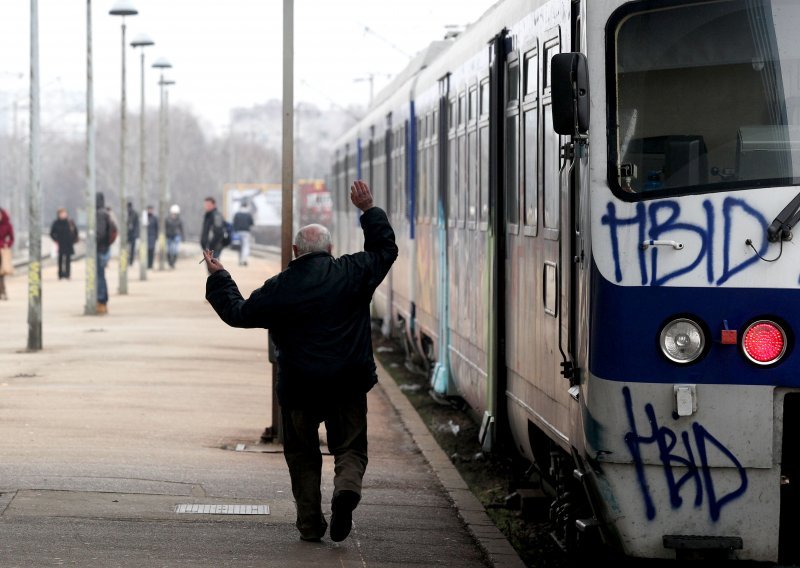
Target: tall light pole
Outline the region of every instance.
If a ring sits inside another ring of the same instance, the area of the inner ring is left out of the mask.
[[[165,226],[167,207],[167,202],[169,195],[168,166],[168,157],[169,153],[168,146],[168,98],[167,87],[175,82],[164,79],[164,70],[172,67],[171,63],[164,57],[158,57],[151,66],[161,71],[159,83],[160,89],[160,109],[159,148],[160,152],[159,167],[160,196],[159,203],[159,221],[160,227],[158,245],[159,271],[165,270],[166,245]]]
[[[39,71],[38,0],[30,0],[30,141],[29,167],[30,175],[29,208],[29,254],[28,277],[28,326],[29,330],[27,347],[28,351],[37,351],[42,349],[42,294],[41,271],[41,233],[42,229],[41,214],[40,156]]]
[[[125,35],[126,31],[125,16],[137,16],[138,12],[130,0],[117,0],[108,14],[122,17],[121,30],[122,34],[121,99],[121,108],[120,112],[121,120],[120,157],[120,192],[119,239],[120,243],[119,266],[119,294],[124,295],[128,294],[128,286],[127,271],[128,265],[127,220],[126,177],[126,154],[125,150],[127,133],[126,120],[126,47]]]
[[[85,301],[86,301],[84,312],[87,316],[97,314],[97,284],[96,211],[96,170],[93,83],[92,23],[92,13],[91,0],[87,0],[87,80],[86,103],[86,191],[85,195],[87,216],[86,225]]]
[[[146,194],[145,189],[146,181],[145,114],[145,47],[154,45],[153,40],[144,33],[140,33],[130,42],[133,48],[141,48],[141,90],[140,99],[141,103],[140,114],[140,223],[141,226],[139,254],[140,280],[147,280],[147,246],[143,246],[142,239],[147,239],[147,219],[145,214],[146,202]]]

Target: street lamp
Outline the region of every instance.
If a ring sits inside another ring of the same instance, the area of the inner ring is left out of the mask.
[[[140,116],[140,209],[141,231],[139,252],[140,278],[142,281],[147,279],[147,247],[142,245],[142,239],[147,239],[147,218],[145,214],[146,202],[145,184],[146,170],[145,141],[145,47],[154,45],[153,40],[146,34],[140,33],[130,42],[133,48],[141,48],[141,92],[140,99],[141,103]]]
[[[159,266],[160,271],[165,270],[166,246],[165,225],[167,206],[167,201],[169,197],[168,166],[168,98],[167,87],[175,82],[164,79],[164,70],[172,68],[171,63],[164,57],[158,57],[151,66],[161,71],[159,83],[160,89],[160,117],[159,148],[160,152],[159,167],[160,196],[159,205],[159,222],[160,226],[158,246]]]
[[[126,188],[126,157],[125,153],[126,127],[126,52],[125,34],[126,30],[125,17],[139,14],[130,0],[117,0],[109,11],[110,15],[122,17],[121,29],[122,39],[121,104],[120,175],[120,198],[121,208],[119,218],[120,225],[119,230],[120,244],[119,267],[119,293],[125,296],[128,292],[127,269],[128,268],[127,219]]]

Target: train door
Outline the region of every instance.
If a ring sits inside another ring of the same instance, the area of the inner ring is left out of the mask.
[[[549,440],[555,440],[568,452],[570,427],[569,382],[562,377],[562,351],[568,348],[571,302],[570,192],[562,190],[561,175],[560,138],[553,128],[549,62],[570,40],[570,10],[549,10],[531,26],[509,30],[508,35],[498,36],[493,44],[492,85],[492,140],[499,150],[491,159],[493,169],[490,186],[493,195],[494,215],[493,232],[496,238],[496,288],[496,361],[494,365],[498,428],[508,423],[517,448],[545,468],[550,460]]]

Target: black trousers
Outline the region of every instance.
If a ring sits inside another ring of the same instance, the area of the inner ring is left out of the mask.
[[[71,256],[72,255],[60,252],[58,254],[58,272],[59,278],[70,278],[71,268]]]
[[[321,508],[321,491],[322,457],[318,432],[321,422],[325,423],[329,451],[334,457],[334,497],[342,490],[349,490],[361,495],[362,481],[368,461],[367,450],[367,408],[366,393],[362,393],[322,411],[282,409],[282,420],[285,458],[289,469],[293,494],[296,504],[297,514],[296,526],[303,537],[321,537],[328,526]]]

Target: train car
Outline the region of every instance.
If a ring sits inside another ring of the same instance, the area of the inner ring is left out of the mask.
[[[792,228],[800,218],[800,177],[793,174],[800,152],[800,4],[787,0],[501,0],[454,40],[438,42],[414,61],[338,144],[332,172],[337,243],[352,251],[361,246],[356,213],[346,200],[351,179],[366,178],[395,226],[401,254],[373,304],[385,332],[403,335],[411,358],[425,361],[434,393],[463,398],[482,422],[481,441],[491,451],[513,451],[532,463],[553,500],[552,518],[563,546],[574,550],[596,538],[630,558],[706,558],[791,563],[800,561],[795,512],[800,504],[800,454],[791,442],[800,427],[800,355],[794,346],[800,323],[800,253],[792,240]]]

